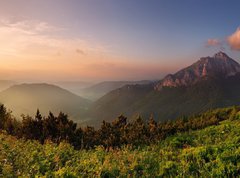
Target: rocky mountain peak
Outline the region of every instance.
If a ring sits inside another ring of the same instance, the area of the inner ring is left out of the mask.
[[[221,51],[217,52],[219,53],[214,54],[213,58],[218,59],[230,59],[230,57],[228,55]]]
[[[240,65],[226,54],[225,53],[221,51],[213,55],[213,57],[203,57],[195,63],[190,66],[179,71],[177,73],[168,75],[155,86],[155,90],[160,90],[164,87],[172,87],[187,86],[192,85],[199,81],[200,80],[205,79],[208,77],[218,77],[216,78],[222,77],[227,78],[225,77],[233,76],[240,72]]]

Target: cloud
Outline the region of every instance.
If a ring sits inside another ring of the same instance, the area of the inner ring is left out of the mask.
[[[214,38],[208,39],[206,43],[206,47],[216,47],[222,49],[220,50],[225,50],[225,46],[230,47],[231,51],[232,50],[240,51],[240,26],[234,33],[229,36],[222,39],[218,39]]]
[[[68,38],[67,36],[63,37],[61,32],[68,29],[59,28],[51,25],[46,22],[29,20],[20,20],[22,21],[4,19],[0,19],[0,42],[1,40],[0,49],[0,55],[4,54],[10,56],[22,56],[32,58],[32,59],[42,57],[48,58],[50,59],[54,56],[60,56],[55,54],[60,52],[62,57],[68,58],[76,56],[80,54],[85,55],[87,50],[89,56],[93,58],[109,52],[109,50],[106,46],[96,42],[78,38]],[[76,49],[74,53],[72,50]],[[60,34],[57,32],[61,31]]]
[[[68,29],[62,29],[49,24],[45,22],[22,20],[21,21],[0,20],[0,69],[2,76],[16,78],[16,76],[20,78],[37,78],[41,79],[58,78],[84,78],[88,79],[95,78],[106,78],[110,76],[115,77],[125,75],[131,75],[131,70],[126,74],[124,69],[127,69],[129,62],[123,65],[121,61],[127,61],[129,60],[113,54],[111,47],[96,41],[82,38],[63,35],[61,34],[69,34]],[[140,65],[139,68],[143,68]]]
[[[85,55],[86,54],[84,50],[78,48],[77,50],[76,48],[76,53],[81,55]]]
[[[45,22],[28,20],[0,20],[0,73],[2,77],[16,79],[27,79],[32,80],[36,79],[43,80],[43,79],[50,80],[70,79],[73,80],[93,80],[124,79],[137,79],[144,78],[151,76],[154,78],[160,76],[165,69],[160,66],[160,64],[149,64],[138,62],[139,63],[133,62],[140,59],[129,58],[115,54],[111,47],[96,41],[77,37],[67,36],[67,34],[72,34],[66,29],[59,28]]]
[[[240,28],[238,28],[234,33],[227,38],[227,41],[229,45],[232,50],[236,50],[240,51]]]
[[[3,28],[8,28],[12,30],[15,29],[16,31],[16,29],[22,32],[23,33],[30,35],[36,35],[42,32],[44,33],[51,32],[55,32],[63,30],[63,28],[59,28],[59,27],[52,26],[46,22],[41,21],[27,20],[22,20],[10,19],[6,19],[2,18],[1,20],[0,18],[0,27]]]
[[[209,47],[214,46],[221,46],[222,44],[220,40],[218,39],[208,39],[207,42],[207,44],[205,44]]]

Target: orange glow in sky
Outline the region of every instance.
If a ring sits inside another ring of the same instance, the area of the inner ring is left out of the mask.
[[[190,65],[201,57],[213,54],[223,49],[229,56],[239,61],[240,42],[239,18],[239,2],[227,2],[214,0],[210,1],[181,1],[127,0],[33,0],[1,0],[0,5],[0,80],[25,80],[33,81],[80,80],[84,81],[123,80],[161,79],[164,75],[175,72],[183,67]]]
[[[45,22],[23,21],[12,23],[6,20],[1,20],[0,33],[0,54],[1,64],[0,68],[2,76],[19,79],[40,80],[52,80],[71,79],[75,80],[79,79],[83,80],[114,79],[136,79],[140,78],[144,79],[148,78],[147,74],[153,77],[156,73],[160,75],[168,70],[168,68],[162,68],[157,65],[150,62],[146,64],[146,62],[133,63],[125,57],[114,56],[114,55],[110,48],[101,44],[94,42],[86,41],[79,39],[68,39],[48,34],[63,30],[51,26]]]

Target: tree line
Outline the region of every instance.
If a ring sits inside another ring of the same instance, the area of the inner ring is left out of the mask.
[[[156,122],[152,116],[146,120],[139,116],[135,119],[130,121],[125,116],[121,115],[112,122],[103,121],[100,128],[97,129],[91,126],[81,127],[67,117],[69,116],[61,111],[56,117],[51,111],[47,117],[42,116],[39,110],[37,110],[35,117],[33,117],[22,115],[22,120],[20,121],[16,120],[6,108],[2,105],[0,105],[0,129],[5,131],[10,134],[20,138],[36,140],[43,144],[48,141],[58,143],[65,141],[71,144],[77,149],[90,149],[100,145],[107,149],[114,148],[119,148],[124,145],[130,145],[134,147],[145,145],[153,144],[162,140],[169,136],[180,132],[184,132],[192,130],[202,129],[208,126],[214,125],[218,125],[220,121],[228,119],[235,119],[240,116],[240,107],[233,107],[213,110],[200,114],[189,117],[181,117],[173,121],[160,122]]]

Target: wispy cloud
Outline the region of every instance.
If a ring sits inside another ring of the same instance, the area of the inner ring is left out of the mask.
[[[142,77],[146,77],[146,75],[155,74],[160,75],[160,71],[165,71],[156,65],[141,63],[132,62],[136,59],[125,59],[127,58],[115,55],[113,51],[107,46],[97,42],[84,39],[70,37],[59,35],[63,33],[67,34],[69,33],[68,29],[60,28],[56,27],[45,22],[26,20],[17,21],[17,20],[12,21],[4,19],[0,20],[0,71],[2,77],[13,78],[17,77],[21,78],[36,79],[78,79],[86,80],[91,79],[132,79],[137,76]]]
[[[208,39],[206,45],[210,47],[211,46],[220,46],[221,44],[220,40],[218,39]]]
[[[73,55],[77,53],[88,51],[89,54],[96,55],[100,53],[103,53],[107,51],[106,47],[100,44],[83,39],[76,38],[74,39],[58,36],[58,31],[64,30],[63,28],[59,28],[51,25],[45,22],[33,21],[29,20],[17,21],[12,21],[4,19],[0,19],[0,38],[1,42],[0,49],[0,53],[5,53],[9,55],[25,55],[23,56],[29,55],[37,57],[45,54],[46,57],[48,57],[59,52],[59,51],[63,54],[69,55]]]
[[[240,28],[238,28],[234,33],[227,38],[227,41],[230,46],[232,50],[238,50],[239,52],[240,48]]]
[[[84,50],[78,48],[77,50],[76,48],[76,53],[81,55],[85,55],[86,54]]]
[[[0,21],[0,27],[3,28],[5,28],[4,27],[12,30],[16,30],[20,31],[25,34],[32,35],[36,35],[40,33],[41,32],[50,32],[63,30],[63,28],[59,28],[59,27],[52,26],[46,22],[41,21],[27,20],[19,20],[11,19],[1,18]]]

